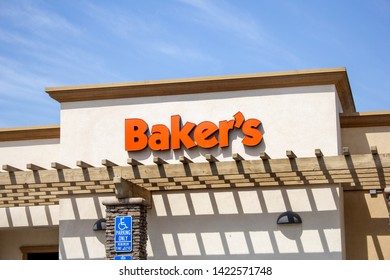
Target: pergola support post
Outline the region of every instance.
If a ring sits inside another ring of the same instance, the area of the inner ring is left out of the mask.
[[[129,258],[130,257],[134,260],[147,260],[147,254],[146,248],[147,242],[147,209],[151,204],[151,195],[149,191],[121,178],[115,178],[114,182],[116,190],[116,197],[104,200],[102,204],[106,206],[106,242],[105,246],[106,252],[106,258],[111,260],[117,257]],[[132,249],[123,251],[118,249],[118,235],[121,234],[118,230],[118,225],[115,224],[115,221],[118,216],[117,222],[123,217],[131,217],[132,222],[131,227],[131,240],[127,237],[123,240],[131,241]],[[131,197],[135,195],[138,197]]]

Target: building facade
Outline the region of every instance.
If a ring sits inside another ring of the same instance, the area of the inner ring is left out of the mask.
[[[259,74],[69,87],[47,88],[46,92],[61,104],[61,123],[57,126],[0,129],[0,247],[0,259],[58,258],[63,259],[111,259],[123,253],[114,251],[114,218],[121,215],[133,217],[133,251],[125,254],[138,259],[390,259],[389,192],[390,154],[390,111],[357,113],[345,68]]]

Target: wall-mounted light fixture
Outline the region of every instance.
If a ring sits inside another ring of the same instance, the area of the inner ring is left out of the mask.
[[[103,218],[98,220],[94,223],[93,227],[93,230],[96,231],[106,230],[106,219]]]
[[[280,214],[277,220],[277,224],[300,224],[302,223],[302,219],[301,218],[297,213],[291,211],[287,211],[281,214]]]

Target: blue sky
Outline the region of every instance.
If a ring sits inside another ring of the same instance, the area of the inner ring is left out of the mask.
[[[390,110],[390,0],[384,0],[329,0],[325,1],[283,0],[268,1],[258,0],[208,0],[150,0],[94,1],[72,0],[44,1],[0,0],[0,128],[38,125],[59,124],[59,105],[44,92],[44,87],[152,80],[220,75],[255,73],[302,69],[347,67],[357,111]]]

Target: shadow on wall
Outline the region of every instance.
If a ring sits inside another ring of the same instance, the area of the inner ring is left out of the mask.
[[[378,127],[366,127],[346,128],[342,128],[341,133],[342,141],[342,145],[350,148],[351,152],[355,154],[362,154],[371,153],[370,146],[377,146],[378,152],[381,153],[389,153],[388,141],[390,134],[390,126],[380,126]]]
[[[346,247],[346,253],[347,259],[355,259],[359,260],[374,259],[390,259],[390,238],[389,215],[386,204],[386,200],[383,194],[373,195],[374,196],[362,191],[348,191],[344,193],[345,219]]]
[[[0,208],[0,228],[12,228],[33,227],[37,227],[58,226],[58,205],[51,205],[49,206],[36,206],[16,207],[12,207]]]
[[[178,192],[166,192],[153,194],[153,208],[148,214],[148,259],[323,259],[342,259],[342,245],[338,187],[333,186],[325,188],[290,188],[280,189],[272,188],[233,190],[213,190]],[[299,213],[303,220],[303,224],[287,225],[276,225],[279,214],[287,210],[291,210]]]
[[[64,198],[60,200],[60,219],[59,224],[60,246],[60,259],[105,259],[105,231],[93,231],[93,225],[97,220],[105,217],[105,210],[101,200],[107,197],[80,197]]]

